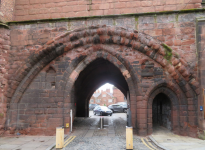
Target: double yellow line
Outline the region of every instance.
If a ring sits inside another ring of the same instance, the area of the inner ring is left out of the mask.
[[[157,150],[157,148],[152,145],[148,140],[147,138],[141,138],[141,140],[145,146],[152,150]],[[145,141],[146,141],[146,142],[145,143]]]
[[[67,139],[64,143],[64,147],[63,145],[64,149],[68,144],[74,140],[76,136],[71,136],[71,137]]]

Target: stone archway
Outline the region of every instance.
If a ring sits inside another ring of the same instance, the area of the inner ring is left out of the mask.
[[[58,112],[61,112],[60,116],[64,115],[62,120],[60,119],[61,124],[65,124],[65,120],[69,119],[69,109],[66,109],[66,115],[62,113],[65,108],[72,107],[74,104],[72,98],[73,89],[72,89],[75,82],[80,73],[90,62],[94,61],[98,56],[108,60],[120,70],[125,79],[128,84],[132,105],[131,105],[133,125],[136,129],[139,135],[146,135],[151,132],[147,131],[145,113],[147,106],[147,96],[146,91],[149,90],[144,83],[145,82],[149,83],[151,80],[147,78],[146,73],[142,77],[141,70],[145,71],[152,65],[151,74],[153,75],[154,66],[157,66],[161,68],[163,73],[166,72],[166,77],[162,75],[160,80],[164,80],[179,88],[183,95],[192,102],[194,103],[195,95],[199,93],[198,84],[192,72],[188,68],[187,63],[182,59],[175,56],[170,49],[170,48],[149,36],[141,33],[135,30],[128,30],[118,27],[95,26],[97,27],[89,27],[68,32],[54,39],[47,42],[48,43],[29,56],[28,60],[16,71],[15,75],[9,79],[11,84],[5,95],[10,103],[10,108],[7,114],[7,126],[9,127],[13,126],[15,129],[16,120],[18,120],[19,109],[20,109],[19,103],[25,94],[28,88],[45,67],[50,65],[53,61],[56,64],[58,73],[55,74],[59,76],[59,82],[56,90],[60,93],[59,103],[59,107],[64,107]],[[58,64],[58,60],[61,63],[60,61],[64,62],[65,64]],[[13,119],[13,124],[10,124],[10,119]],[[158,84],[154,79],[154,84]],[[99,52],[101,56],[97,55]]]
[[[21,96],[23,92],[34,77],[44,66],[57,57],[67,52],[72,50],[76,50],[83,53],[82,51],[82,47],[88,47],[85,49],[89,49],[91,43],[93,45],[92,49],[110,49],[109,51],[113,52],[117,50],[112,48],[108,48],[110,44],[121,45],[122,49],[131,48],[138,51],[152,59],[158,63],[169,72],[172,77],[179,82],[187,82],[183,85],[184,92],[188,95],[191,93],[186,93],[186,91],[190,91],[190,88],[198,94],[199,92],[199,87],[197,82],[194,77],[192,72],[188,68],[187,62],[180,58],[173,57],[169,60],[166,59],[167,52],[169,48],[165,45],[147,35],[140,33],[136,30],[130,31],[120,27],[115,27],[115,28],[103,26],[98,26],[94,27],[90,27],[81,29],[77,29],[73,31],[64,34],[54,39],[47,42],[48,43],[30,55],[26,63],[21,66],[16,72],[16,76],[12,78],[11,82],[15,82],[10,85],[15,85],[14,87],[10,87],[7,93],[5,93],[6,97],[11,98],[11,102],[17,102]],[[191,86],[187,87],[186,83]]]
[[[97,58],[99,59],[96,59],[88,65],[86,67],[79,75],[77,80],[76,80],[74,85],[75,91],[74,89],[75,94],[76,112],[76,116],[81,117],[88,117],[88,105],[91,95],[95,89],[96,86],[99,86],[100,83],[110,82],[114,84],[115,86],[120,88],[123,92],[125,96],[128,90],[129,92],[129,89],[127,83],[119,69],[113,65],[113,64],[106,60],[102,58]]]
[[[86,96],[85,104],[79,106],[83,106],[85,110],[84,114],[83,112],[84,117],[89,114],[87,109],[89,100],[96,87],[97,87],[101,84],[109,80],[117,87],[126,95],[128,90],[129,91],[131,99],[130,100],[131,104],[132,118],[132,123],[135,128],[136,124],[136,105],[135,100],[136,102],[137,85],[134,85],[134,81],[135,77],[134,77],[130,74],[133,74],[131,66],[127,67],[125,67],[126,63],[126,60],[123,61],[123,64],[119,59],[108,52],[103,50],[98,51],[94,52],[93,53],[89,55],[79,63],[77,67],[68,75],[69,74],[64,74],[63,78],[67,81],[65,85],[64,94],[64,104],[69,103],[71,103],[74,107],[75,103],[77,107],[76,95],[74,95],[79,93],[75,93],[76,85],[77,84],[81,84],[81,80],[85,77],[86,72],[84,72],[87,68],[89,71],[93,67],[99,67],[97,66],[92,66],[100,62],[102,67],[106,67],[110,73],[116,73],[117,77],[114,78],[108,75],[104,75],[100,77],[98,75],[92,78],[98,77],[97,78],[97,84],[94,84],[94,85],[88,92]],[[65,121],[69,122],[69,117],[65,117],[64,122],[65,125]],[[123,80],[120,84],[118,79]],[[102,73],[107,73],[104,69]],[[110,68],[107,68],[107,64]],[[107,63],[105,64],[103,66],[103,63]],[[101,82],[100,83],[101,80],[105,80]],[[65,108],[63,109],[67,109],[69,108]],[[117,78],[118,82],[116,80]],[[78,113],[77,116],[79,116]]]

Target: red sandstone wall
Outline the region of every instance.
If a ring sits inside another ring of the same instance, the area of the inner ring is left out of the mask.
[[[195,42],[195,18],[205,14],[201,13],[199,14],[195,13],[188,14],[177,14],[163,15],[153,16],[133,17],[115,18],[116,19],[109,18],[105,18],[85,20],[73,20],[69,22],[59,22],[35,24],[21,25],[11,25],[11,38],[12,44],[11,50],[12,54],[7,62],[8,64],[8,75],[5,76],[12,80],[17,67],[24,63],[29,54],[36,51],[40,47],[47,42],[50,38],[55,37],[59,34],[68,30],[85,26],[85,24],[90,25],[103,24],[121,26],[128,28],[138,29],[142,32],[148,33],[154,37],[161,40],[166,42],[170,46],[185,59],[191,64],[195,64],[196,53]],[[141,60],[147,58],[139,52],[130,52],[126,51],[121,54],[127,57],[131,61],[136,72],[140,71]],[[147,80],[147,77],[142,77],[144,82],[140,85],[142,89],[142,93],[146,93],[147,90],[154,80],[153,81]],[[152,71],[155,71],[157,75],[154,77],[159,78],[164,74],[159,64],[154,63],[154,67]],[[41,81],[37,77],[30,85],[31,89],[34,88],[38,89]],[[78,52],[73,52],[72,54],[68,52],[67,56],[71,57],[71,60],[78,56]],[[34,111],[37,115],[41,115],[44,113],[41,105],[38,106],[40,111]],[[65,57],[55,62],[60,66],[65,63],[60,64],[60,60],[66,58]],[[56,94],[52,92],[44,92],[49,95]],[[10,86],[11,89],[15,88],[15,83]],[[27,115],[27,111],[22,111],[23,115]],[[57,101],[61,101],[61,98],[57,97]],[[175,41],[179,42],[179,45],[175,44],[174,45]],[[33,95],[33,100],[35,100],[35,92]],[[31,97],[28,96],[24,98],[26,100]],[[58,72],[63,72],[60,67]],[[53,119],[53,121],[60,121],[57,119]],[[194,124],[196,122],[195,120],[191,122]],[[182,118],[181,122],[182,124],[184,120]],[[68,62],[66,59],[62,61]],[[40,116],[39,120],[43,119]],[[55,114],[56,110],[52,112]],[[7,45],[5,48],[9,48]],[[51,108],[47,108],[50,110]],[[15,110],[14,113],[15,116]]]
[[[63,105],[62,104],[62,99],[63,95],[58,95],[57,88],[56,91],[46,89],[42,82],[45,82],[45,71],[41,69],[41,71],[30,84],[28,89],[26,90],[21,99],[21,103],[19,103],[19,122],[17,123],[22,123],[22,128],[28,127],[31,123],[33,129],[38,128],[32,132],[35,133],[40,133],[51,126],[53,127],[49,129],[54,129],[57,124],[51,124],[52,122],[56,122],[60,124],[63,120],[58,117],[61,116],[62,118],[62,113],[56,114],[58,108],[62,110]],[[147,116],[146,110],[147,106],[147,102],[145,98],[147,98],[147,92],[151,85],[156,85],[154,84],[163,79],[171,81],[174,91],[182,95],[181,90],[175,90],[174,86],[169,74],[166,72],[167,70],[162,69],[161,65],[145,55],[131,47],[124,47],[120,45],[119,47],[113,44],[110,44],[111,50],[115,53],[120,51],[120,56],[126,58],[130,63],[130,67],[132,66],[134,72],[139,78],[142,83],[139,83],[142,96],[137,97],[138,102],[136,103],[134,95],[134,89],[131,93],[131,98],[134,98],[133,103],[131,107],[133,120],[133,127],[137,124],[135,120],[136,113],[138,113],[139,119],[138,126],[140,129],[140,135],[145,135],[147,132],[147,123],[141,120],[146,120]],[[76,62],[76,57],[79,57],[88,53],[88,49],[84,49],[81,47],[69,52],[52,61],[50,65],[54,65],[54,67],[57,72],[57,79],[56,83],[60,85],[60,82],[67,67],[71,67],[68,72],[72,73],[71,72],[75,67],[69,64],[78,64],[82,59]],[[12,26],[12,32],[14,31],[19,34],[16,36],[23,36],[19,33],[19,30],[22,34],[25,30],[27,34],[34,29],[35,26],[39,26],[35,30],[47,31],[45,28],[46,26],[51,28],[51,24],[47,23],[42,28],[42,23],[40,26],[36,25],[32,26],[30,26],[28,31],[28,26]],[[143,59],[147,59],[150,63],[146,64],[150,69],[150,64],[153,64],[153,68],[152,77],[148,77],[142,76],[141,71],[141,65]],[[11,117],[14,124],[16,123],[17,113],[15,108],[11,109],[13,117]],[[186,123],[186,113],[184,114],[180,114],[180,124]],[[193,117],[189,115],[189,122],[194,125],[196,124],[196,117],[194,113]],[[25,44],[24,46],[19,46],[19,51],[14,51],[19,56],[23,55],[20,48],[25,48]],[[66,102],[66,111],[69,111],[69,109],[75,107]],[[108,54],[107,59],[113,62],[115,61],[117,63],[114,57],[113,58]],[[194,104],[190,105],[189,106],[190,111],[187,113],[191,113],[192,109],[194,109]],[[186,107],[180,105],[179,107],[181,111],[186,110]],[[180,22],[183,15],[183,21],[186,21],[185,17],[183,14],[178,20]],[[138,84],[132,80],[127,81],[136,85]],[[76,75],[71,75],[71,79],[74,81]],[[34,117],[33,121],[29,116],[29,112]],[[38,40],[34,34],[31,38],[35,38],[37,42]],[[64,89],[57,85],[60,91]],[[124,18],[120,21],[126,20],[131,18]],[[15,62],[17,56],[12,58]],[[106,54],[102,54],[103,59]],[[52,55],[46,55],[52,58]],[[147,18],[143,17],[142,21]],[[184,99],[179,99],[182,105],[181,101]],[[66,116],[70,114],[66,112]],[[174,114],[177,116],[175,110]],[[151,130],[151,123],[149,127]],[[188,96],[189,91],[186,93]],[[12,76],[15,76],[14,72]],[[55,102],[55,105],[51,104]],[[43,102],[46,105],[42,105]],[[37,68],[35,71],[38,72]],[[31,45],[34,47],[36,45]],[[65,74],[70,74],[66,72]],[[31,79],[29,77],[24,77]],[[26,49],[27,51],[30,52],[30,51]],[[114,55],[117,57],[117,54]],[[185,88],[185,85],[182,87]],[[146,96],[142,95],[146,94]],[[176,109],[177,107],[173,107]],[[47,123],[46,125],[43,123]],[[60,25],[63,26],[64,24]],[[114,49],[117,48],[117,50]],[[50,104],[47,103],[50,102]]]
[[[44,0],[31,0],[33,1],[25,0],[16,0],[15,15],[15,21],[30,20],[42,19],[61,18],[75,17],[92,16],[112,15],[119,14],[139,13],[164,11],[175,10],[188,9],[197,8],[201,8],[201,4],[202,0],[165,0],[167,1],[161,0],[148,0],[144,1],[136,0],[50,0],[52,1]]]
[[[162,15],[152,16],[130,17],[126,17],[111,19],[113,18],[106,18],[90,19],[86,20],[84,19],[76,21],[77,20],[72,20],[68,22],[58,22],[46,23],[23,25],[15,26],[11,26],[11,40],[12,46],[11,48],[13,53],[18,54],[12,56],[16,58],[14,59],[10,60],[18,64],[27,58],[28,54],[35,50],[39,47],[44,44],[50,39],[59,35],[68,30],[72,30],[76,28],[80,28],[85,26],[104,24],[114,26],[121,26],[125,28],[130,28],[138,30],[147,34],[165,43],[173,49],[179,56],[184,58],[191,66],[195,66],[196,59],[195,31],[196,25],[195,21],[196,17],[200,17],[205,14],[188,13],[186,14],[178,14]],[[22,52],[25,55],[21,55]]]
[[[0,129],[3,128],[6,120],[7,103],[7,99],[5,97],[4,92],[7,91],[8,85],[8,67],[9,69],[8,60],[9,53],[8,55],[10,48],[10,30],[7,29],[3,27],[0,27]],[[10,66],[13,67],[14,67],[14,65]]]
[[[0,21],[6,22],[11,21],[13,21],[13,15],[15,7],[15,0],[1,0],[0,7]]]

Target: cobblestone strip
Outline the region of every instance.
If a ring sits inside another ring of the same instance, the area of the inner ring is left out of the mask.
[[[126,139],[125,135],[126,131],[125,129],[126,123],[126,114],[115,113],[112,117],[104,117],[104,129],[99,129],[100,117],[81,119],[76,118],[75,124],[75,129],[72,135],[76,135],[77,136],[72,142],[67,145],[66,150],[118,150],[125,150],[126,148]],[[140,138],[140,137],[134,135],[133,140],[133,142],[134,150],[149,150],[142,142]]]

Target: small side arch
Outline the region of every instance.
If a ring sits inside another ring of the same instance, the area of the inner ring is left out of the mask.
[[[153,101],[157,95],[161,93],[165,95],[170,100],[171,104],[171,128],[173,133],[179,134],[180,125],[179,109],[179,100],[176,94],[171,90],[167,87],[166,86],[162,86],[157,88],[151,92],[148,99],[147,111],[148,116],[147,121],[147,130],[148,134],[152,134],[153,130],[153,126],[152,117],[153,116],[152,111],[153,113],[152,107]]]

